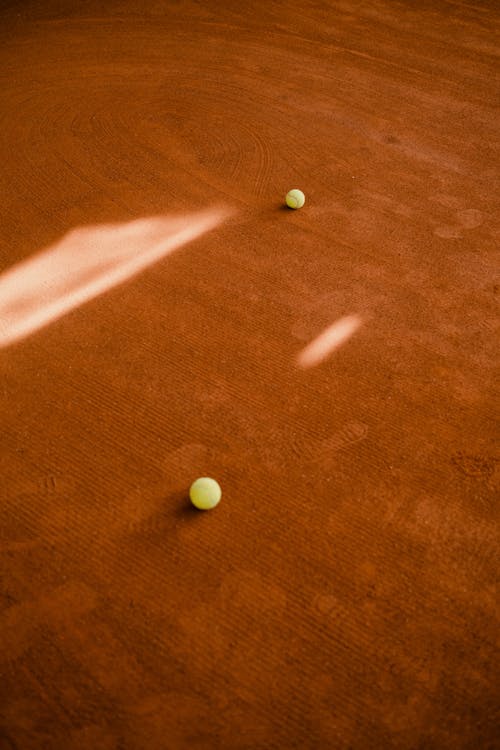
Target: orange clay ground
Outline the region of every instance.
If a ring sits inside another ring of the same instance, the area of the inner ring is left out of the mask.
[[[0,13],[0,749],[7,750],[491,750],[498,747],[498,451],[495,444],[499,218],[499,4],[492,0],[255,1],[217,0],[4,1]],[[189,505],[189,484],[203,474],[219,480],[224,496],[215,511],[198,512]],[[282,207],[290,188],[303,189],[307,202],[299,212]]]

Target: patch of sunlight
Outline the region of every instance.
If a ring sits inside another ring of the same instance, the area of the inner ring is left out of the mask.
[[[120,224],[98,225],[72,230],[55,244],[4,272],[0,277],[0,348],[21,340],[79,306],[129,279],[169,254],[219,225],[229,215],[225,209],[212,209],[177,217],[160,217],[146,218]]]
[[[350,315],[340,319],[326,329],[302,350],[297,357],[297,363],[301,368],[306,369],[318,365],[323,361],[334,351],[349,339],[358,329],[361,325],[362,321],[360,317],[356,315]]]

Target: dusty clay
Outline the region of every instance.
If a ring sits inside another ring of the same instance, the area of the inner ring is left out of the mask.
[[[0,468],[0,748],[23,750],[276,750],[280,749],[479,750],[496,747],[498,723],[498,459],[494,378],[498,354],[498,88],[498,3],[479,0],[336,2],[142,2],[9,1],[0,10],[0,310]],[[223,488],[218,508],[201,514],[189,506],[188,487],[197,476],[214,476]],[[178,217],[194,226],[199,211],[225,217],[168,245]],[[282,206],[289,189],[303,189],[307,204],[296,212]],[[145,258],[140,270],[126,264]]]

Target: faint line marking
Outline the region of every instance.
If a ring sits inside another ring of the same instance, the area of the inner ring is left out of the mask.
[[[328,463],[336,453],[360,442],[366,438],[368,434],[368,426],[360,422],[353,421],[348,423],[328,438],[320,442],[312,448],[313,454],[311,458],[312,463],[323,466]]]

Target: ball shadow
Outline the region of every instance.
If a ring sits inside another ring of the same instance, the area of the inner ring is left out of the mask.
[[[203,511],[198,510],[190,501],[188,490],[183,490],[174,493],[168,497],[170,506],[172,507],[174,516],[179,519],[193,519],[202,515],[203,515]]]

